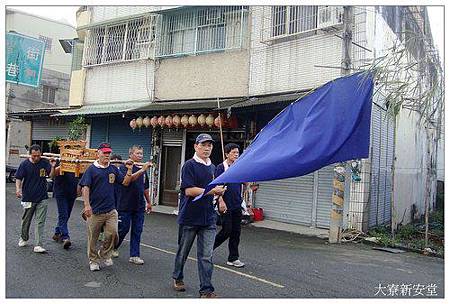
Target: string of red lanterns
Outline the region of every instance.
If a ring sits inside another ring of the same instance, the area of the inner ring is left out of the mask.
[[[172,116],[173,115],[162,116],[153,116],[151,119],[149,116],[143,117],[139,116],[139,117],[131,120],[129,124],[132,129],[144,127],[148,128],[150,126],[154,128],[158,127],[165,128],[193,128],[197,126],[201,128],[205,128],[206,127],[211,128],[215,127],[219,128],[219,116],[215,117],[210,112],[208,115],[202,114],[198,115],[192,114],[189,116],[185,114],[181,116],[177,114]],[[223,128],[229,128],[233,129],[238,127],[238,122],[236,116],[232,115],[228,120],[225,115],[221,115],[222,125]]]

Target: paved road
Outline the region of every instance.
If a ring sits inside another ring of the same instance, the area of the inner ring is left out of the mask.
[[[215,250],[213,281],[217,294],[222,297],[281,298],[333,298],[386,297],[390,294],[389,287],[398,285],[397,298],[404,298],[409,293],[411,297],[444,297],[444,263],[442,259],[422,256],[414,253],[394,254],[372,250],[370,246],[362,244],[328,245],[321,239],[305,237],[297,234],[247,226],[242,229],[241,258],[247,265],[242,270],[225,266],[227,251],[226,245]],[[19,248],[17,242],[19,238],[21,207],[14,195],[14,187],[7,183],[6,220],[6,297],[11,298],[101,298],[117,297],[138,298],[188,298],[197,297],[198,283],[196,262],[192,259],[188,260],[185,271],[186,293],[177,293],[171,289],[171,275],[176,248],[177,234],[176,218],[172,215],[152,214],[146,217],[141,248],[141,256],[145,261],[145,265],[139,266],[128,263],[128,242],[124,243],[120,256],[112,267],[96,272],[89,271],[86,253],[86,227],[80,216],[82,202],[77,202],[69,224],[73,246],[68,252],[51,240],[56,217],[56,201],[50,199],[46,227],[48,254],[34,254],[31,246]],[[401,284],[424,285],[414,289],[401,288]],[[195,246],[191,252],[191,257],[195,258]],[[382,290],[375,297],[380,285]],[[400,291],[407,292],[403,297]],[[396,289],[390,289],[393,295]]]

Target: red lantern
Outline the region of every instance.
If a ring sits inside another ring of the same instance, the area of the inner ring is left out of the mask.
[[[226,115],[225,114],[221,114],[222,124],[222,128],[230,128],[229,124],[229,120],[228,120]]]
[[[170,127],[171,129],[172,123],[173,125],[173,120],[171,116],[169,114],[165,119],[165,123],[169,129]]]
[[[181,119],[181,124],[184,125],[182,126],[186,128],[187,127],[189,123],[189,119],[187,115],[183,115],[183,117]]]
[[[220,128],[220,124],[221,116],[217,116],[214,121],[214,125],[218,128]],[[222,120],[222,128],[223,126],[223,118]]]
[[[136,119],[132,119],[129,124],[132,129],[134,130],[136,127]]]
[[[164,116],[160,116],[158,119],[158,124],[162,127],[163,127],[165,123],[165,119]]]
[[[238,127],[238,121],[236,116],[234,115],[232,115],[228,121],[227,123],[229,128],[232,129],[237,129]]]
[[[150,123],[154,129],[158,124],[158,120],[157,116],[153,116],[150,121]]]
[[[179,127],[181,123],[181,119],[179,115],[176,115],[174,116],[172,121],[174,126],[177,128]]]

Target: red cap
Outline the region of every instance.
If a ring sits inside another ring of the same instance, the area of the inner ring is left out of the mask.
[[[101,143],[98,148],[98,150],[103,152],[105,153],[109,153],[107,152],[111,153],[112,151],[111,147],[109,143]]]

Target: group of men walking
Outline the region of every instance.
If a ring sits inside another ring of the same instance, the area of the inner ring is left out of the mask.
[[[62,243],[64,249],[69,249],[72,243],[69,235],[68,222],[77,196],[82,195],[84,204],[83,217],[86,221],[87,231],[87,252],[90,271],[99,271],[101,265],[107,267],[113,265],[112,257],[118,257],[118,249],[131,228],[129,262],[140,265],[144,264],[144,260],[140,257],[140,241],[143,228],[145,212],[151,212],[151,203],[148,191],[148,177],[146,172],[152,164],[148,161],[141,166],[135,165],[143,160],[143,148],[134,144],[129,150],[129,159],[122,163],[114,164],[110,161],[121,157],[111,155],[112,149],[108,143],[101,143],[97,149],[98,158],[84,173],[80,180],[72,173],[61,173],[60,167],[54,159],[46,160],[41,157],[41,149],[37,144],[30,147],[30,157],[21,163],[16,174],[16,193],[24,208],[19,246],[23,247],[28,244],[30,224],[35,213],[35,242],[34,253],[44,253],[43,238],[47,209],[47,176],[54,178],[54,194],[58,209],[58,219],[52,240]],[[216,177],[223,173],[235,162],[239,155],[239,145],[229,144],[223,148],[227,159],[216,167],[211,163],[210,156],[215,142],[209,134],[200,134],[194,143],[195,155],[182,166],[179,211],[177,222],[179,226],[178,247],[172,276],[174,290],[185,291],[183,269],[193,243],[197,237],[198,274],[200,283],[200,297],[212,298],[216,296],[211,280],[213,270],[212,251],[229,238],[229,254],[227,264],[236,267],[243,267],[244,263],[240,262],[238,249],[240,238],[242,184],[230,184],[215,187],[207,193],[203,193],[207,185]],[[214,204],[216,202],[223,228],[217,233],[217,214]],[[97,248],[100,233],[103,235],[101,246]],[[195,202],[194,198],[202,194],[202,198]]]

